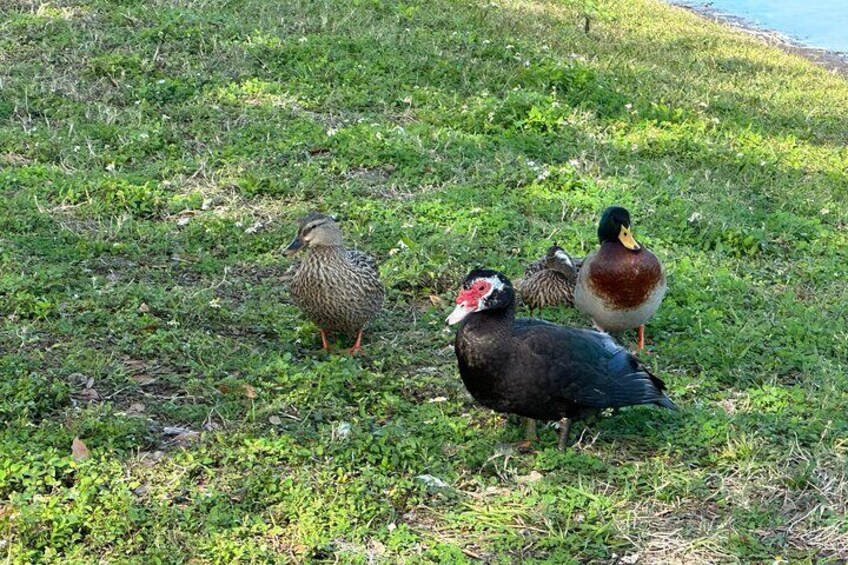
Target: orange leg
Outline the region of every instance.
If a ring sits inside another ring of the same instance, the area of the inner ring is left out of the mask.
[[[356,341],[352,348],[348,350],[348,353],[353,354],[362,352],[361,341],[363,330],[359,330]]]
[[[637,352],[639,352],[643,350],[645,345],[644,340],[644,333],[645,327],[644,325],[640,325],[638,329],[638,339]]]
[[[322,341],[323,350],[327,351],[328,349],[329,351],[329,346],[327,338],[326,333],[324,330],[319,328]]]

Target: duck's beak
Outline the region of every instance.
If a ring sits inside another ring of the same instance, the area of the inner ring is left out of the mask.
[[[300,238],[300,235],[297,235],[293,240],[286,248],[283,252],[285,256],[291,256],[295,254],[302,248],[305,246],[304,240]]]
[[[453,311],[446,320],[447,325],[453,325],[461,321],[471,313],[475,311],[475,309],[467,306],[464,304],[458,304]]]
[[[642,248],[636,241],[633,236],[630,227],[622,226],[618,237],[620,241],[627,249],[636,251]]]

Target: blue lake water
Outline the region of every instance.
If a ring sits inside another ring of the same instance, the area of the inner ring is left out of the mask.
[[[834,51],[848,52],[848,0],[713,0],[709,2],[686,0],[678,0],[673,3],[696,7],[705,7],[715,12],[739,17],[753,24],[757,27],[776,31],[810,46],[822,48]]]

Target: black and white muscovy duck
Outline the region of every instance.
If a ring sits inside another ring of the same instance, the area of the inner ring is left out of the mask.
[[[463,322],[456,335],[455,350],[462,380],[473,397],[484,406],[502,413],[513,413],[528,419],[526,446],[536,439],[535,420],[560,421],[559,449],[566,445],[571,420],[607,408],[652,404],[674,410],[676,406],[665,393],[665,384],[646,369],[637,358],[606,334],[592,330],[574,329],[535,319],[515,319],[514,291],[511,282],[500,272],[479,268],[470,272],[465,279],[454,310],[447,320],[448,325]]]

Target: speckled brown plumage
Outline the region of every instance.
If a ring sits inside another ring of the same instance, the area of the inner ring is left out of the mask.
[[[338,226],[332,218],[319,214],[311,214],[300,221],[298,234],[286,252],[292,254],[302,247],[311,248],[291,276],[290,291],[293,302],[301,309],[308,318],[326,332],[340,332],[354,335],[361,331],[382,307],[384,292],[375,260],[362,252],[345,249]]]
[[[572,260],[559,246],[552,246],[548,251],[546,256],[530,263],[525,271],[523,280],[518,285],[521,300],[531,311],[547,307],[561,305],[573,306],[575,285],[581,260]]]

